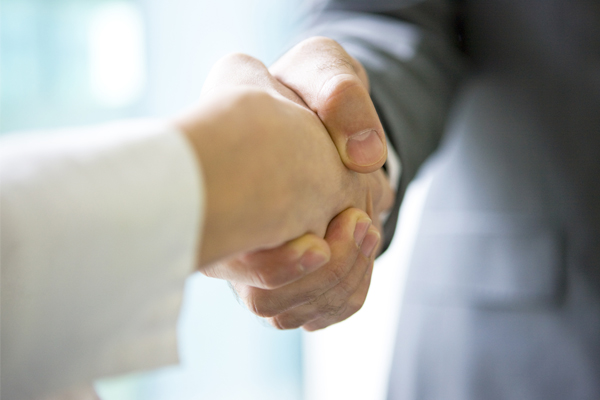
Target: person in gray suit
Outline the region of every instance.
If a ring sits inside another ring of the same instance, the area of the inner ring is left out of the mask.
[[[600,399],[600,3],[596,0],[499,0],[491,1],[397,0],[333,0],[322,3],[306,36],[321,35],[300,43],[269,69],[273,76],[297,93],[326,124],[335,141],[358,126],[378,126],[367,111],[374,104],[391,147],[397,154],[402,166],[395,207],[386,224],[386,239],[389,243],[403,193],[418,171],[431,181],[409,271],[389,385],[389,399],[493,400],[498,399]],[[364,301],[365,284],[348,283],[354,267],[344,268],[334,248],[331,263],[321,268],[338,278],[331,291],[314,290],[314,283],[284,285],[274,290],[252,288],[230,277],[242,297],[255,313],[266,316],[279,328],[319,329],[352,315]],[[347,84],[335,90],[331,76]],[[360,96],[368,88],[373,103]],[[345,162],[350,166],[342,147],[336,143]]]

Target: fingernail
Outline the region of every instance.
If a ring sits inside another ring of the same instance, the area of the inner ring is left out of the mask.
[[[374,231],[370,231],[364,240],[361,246],[360,250],[363,254],[367,258],[371,257],[373,251],[376,247],[380,240],[380,236],[378,232]]]
[[[304,268],[305,273],[309,273],[317,269],[329,261],[329,256],[321,251],[311,249],[306,252],[300,259],[300,265]]]
[[[371,226],[372,222],[370,219],[360,219],[356,224],[354,234],[354,238],[357,245],[358,246],[360,246],[364,239],[370,226]]]
[[[368,130],[355,134],[349,138],[346,145],[346,150],[349,158],[356,164],[362,166],[368,166],[377,162],[382,158],[384,150],[384,145],[376,130]]]

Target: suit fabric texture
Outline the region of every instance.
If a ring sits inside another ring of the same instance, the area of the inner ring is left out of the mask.
[[[401,159],[403,170],[398,198],[417,173],[429,175],[431,182],[408,276],[389,384],[388,399],[498,400],[503,399],[600,399],[600,2],[592,0],[396,1],[328,1],[317,15],[311,32],[334,38],[365,65],[372,83],[372,95],[389,139]]]

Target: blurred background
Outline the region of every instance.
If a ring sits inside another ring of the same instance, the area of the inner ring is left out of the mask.
[[[211,64],[231,51],[248,53],[269,65],[284,51],[300,27],[306,4],[301,0],[0,0],[0,133],[92,124],[119,118],[156,117],[170,116],[196,100]],[[181,365],[97,381],[96,386],[103,400],[269,399],[359,399],[384,399],[404,272],[403,263],[410,255],[411,228],[418,222],[420,199],[428,184],[420,181],[409,190],[401,216],[403,230],[397,234],[389,251],[377,261],[369,297],[363,309],[349,320],[317,333],[303,334],[300,330],[281,332],[270,328],[239,304],[226,283],[196,275],[188,280],[179,327]]]
[[[16,130],[87,124],[117,118],[145,116],[166,116],[190,104],[198,96],[207,73],[214,62],[225,54],[235,51],[248,53],[268,63],[276,58],[297,28],[300,14],[299,0],[170,0],[1,0],[1,62],[2,86],[0,131]]]

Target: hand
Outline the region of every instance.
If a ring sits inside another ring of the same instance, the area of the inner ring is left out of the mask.
[[[271,77],[265,81],[276,89],[264,84],[266,77],[270,76],[265,66],[248,56],[235,55],[226,58],[217,64],[207,81],[200,105],[176,122],[191,142],[202,165],[207,195],[207,203],[200,266],[226,256],[256,248],[274,246],[308,232],[323,236],[329,221],[342,210],[352,206],[371,211],[381,196],[378,178],[374,175],[357,174],[345,168],[327,132],[317,116],[303,105],[302,100]]]
[[[375,172],[383,166],[387,157],[387,146],[383,128],[369,94],[369,81],[365,70],[361,64],[351,56],[334,40],[323,37],[313,37],[300,43],[285,54],[268,69],[259,61],[244,54],[235,54],[224,58],[215,65],[211,73],[212,79],[205,83],[203,90],[204,95],[213,90],[215,86],[219,88],[247,85],[263,88],[275,96],[280,95],[315,112],[327,129],[338,150],[340,157],[348,169],[362,173]]]
[[[215,64],[203,88],[203,96],[225,88],[254,87],[261,88],[276,97],[284,98],[313,111],[327,128],[332,141],[336,144],[340,157],[348,169],[363,173],[374,172],[366,175],[370,189],[375,195],[374,199],[376,203],[385,197],[384,206],[364,209],[373,219],[375,226],[381,231],[380,213],[388,210],[393,203],[393,195],[388,181],[381,169],[387,157],[387,146],[382,126],[369,95],[369,82],[365,70],[359,62],[348,54],[338,43],[331,39],[322,37],[314,37],[300,43],[283,56],[268,70],[261,61],[245,54],[233,54],[225,57]],[[355,136],[353,132],[371,133],[368,135],[358,134],[360,141],[348,139]],[[353,161],[351,155],[362,160],[365,165],[360,165]],[[370,158],[371,165],[363,161]]]
[[[325,241],[314,235],[307,235],[272,250],[255,252],[209,267],[203,271],[206,275],[229,280],[249,309],[257,314],[268,318],[273,325],[280,329],[303,327],[308,330],[320,329],[349,317],[363,305],[369,285],[373,262],[366,263],[356,250],[358,246],[349,234],[357,223],[345,211],[329,225]],[[383,131],[368,93],[368,79],[361,65],[347,54],[336,42],[325,38],[314,38],[299,44],[274,65],[271,70],[287,87],[272,78],[256,60],[248,59],[244,61],[255,64],[254,72],[232,76],[231,84],[257,84],[300,104],[310,106],[323,120],[347,167],[360,171],[368,171],[369,167],[360,166],[350,160],[353,144],[347,145],[347,139],[352,133],[372,129],[382,138]],[[383,173],[379,170],[376,174],[371,174],[371,186],[376,189],[375,206],[369,210],[369,216],[381,231],[379,213],[391,207],[394,197]],[[367,244],[373,241],[377,231],[370,226]],[[369,168],[376,169],[384,162],[384,157]],[[222,70],[222,74],[231,76],[232,71]],[[302,97],[288,88],[293,87]],[[375,150],[373,159],[379,159]],[[321,282],[324,276],[327,283]]]
[[[366,298],[373,270],[374,259],[380,242],[380,234],[360,210],[350,208],[337,216],[330,224],[325,238],[331,250],[332,258],[327,264],[302,279],[279,289],[268,291],[248,286],[239,288],[239,292],[249,303],[255,313],[267,317],[271,324],[280,329],[293,329],[301,326],[310,331],[321,329],[350,317],[361,308]]]
[[[313,37],[300,43],[284,55],[270,67],[270,73],[284,85],[295,92],[311,110],[317,114],[326,127],[339,152],[341,159],[349,169],[363,173],[377,171],[385,162],[387,155],[386,141],[383,128],[369,94],[369,81],[365,70],[361,64],[351,56],[334,40],[323,37]]]
[[[308,234],[275,249],[253,252],[225,262],[207,267],[203,272],[207,276],[227,279],[250,310],[259,316],[267,318],[272,325],[279,329],[292,329],[300,327],[310,331],[324,328],[349,317],[360,309],[366,298],[372,273],[374,260],[380,241],[380,233],[372,225],[368,214],[352,208],[344,211],[331,221],[324,240],[312,234]]]
[[[240,298],[253,313],[265,318],[278,329],[292,329],[301,327],[309,331],[321,329],[350,317],[362,307],[368,291],[374,260],[381,246],[380,231],[372,222],[372,215],[379,224],[378,211],[389,209],[395,200],[384,174],[376,174],[381,182],[374,187],[383,189],[370,214],[354,208],[343,211],[329,224],[325,239],[313,234],[307,234],[273,249],[253,252],[208,267],[202,271],[205,275],[228,280]]]

